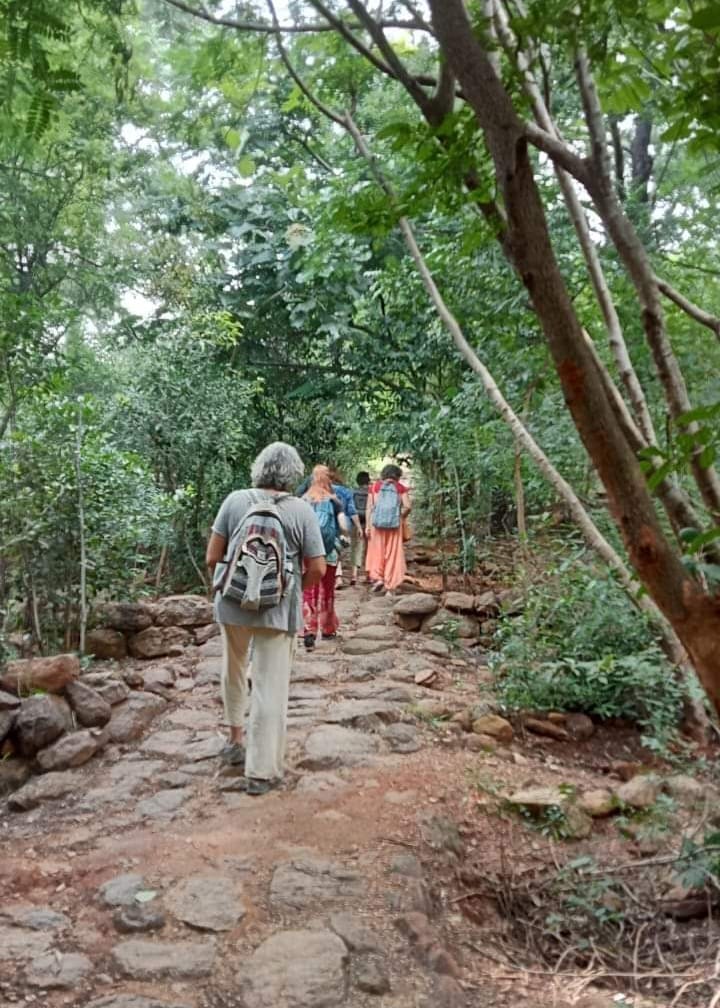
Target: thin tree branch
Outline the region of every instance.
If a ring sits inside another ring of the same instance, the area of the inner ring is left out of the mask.
[[[428,101],[428,95],[408,71],[388,40],[382,27],[369,13],[359,0],[348,0],[348,4],[360,22],[383,55],[388,66],[397,80],[402,84],[414,100],[419,104]]]
[[[720,339],[720,319],[707,312],[692,302],[664,280],[657,277],[656,281],[659,289],[665,296],[690,317],[702,325],[708,328]]]
[[[588,187],[589,177],[588,162],[573,152],[566,143],[533,122],[526,122],[525,127],[525,135],[527,139],[533,146],[547,154],[552,161],[586,187]]]
[[[214,25],[232,28],[239,31],[269,34],[301,34],[326,32],[335,30],[334,26],[324,22],[275,25],[260,21],[245,21],[214,15],[202,8],[198,8],[181,0],[165,0],[166,3],[185,13]],[[385,19],[381,22],[383,28],[392,28],[416,31],[429,31],[427,24],[420,19],[411,20]]]

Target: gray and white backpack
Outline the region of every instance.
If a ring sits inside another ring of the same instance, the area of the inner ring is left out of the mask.
[[[290,494],[276,495],[259,495],[231,535],[223,563],[215,571],[214,588],[225,598],[237,603],[245,610],[257,611],[278,605],[287,592],[294,576],[294,567],[288,551],[287,540],[277,506],[278,500]]]

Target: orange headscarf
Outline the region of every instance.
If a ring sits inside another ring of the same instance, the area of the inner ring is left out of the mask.
[[[305,496],[311,501],[320,501],[333,496],[333,493],[330,476],[330,471],[327,466],[320,464],[314,467],[312,471],[310,484]]]

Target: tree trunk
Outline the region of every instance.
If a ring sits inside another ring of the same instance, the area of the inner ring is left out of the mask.
[[[649,199],[648,185],[652,174],[654,161],[649,152],[652,129],[652,121],[649,117],[642,115],[636,119],[634,135],[631,144],[631,170],[633,195],[643,203],[648,203]]]
[[[639,464],[621,428],[587,346],[555,258],[542,203],[534,178],[523,126],[504,87],[475,37],[462,0],[429,0],[438,40],[484,133],[508,216],[508,237],[514,264],[531,298],[548,342],[574,422],[607,492],[610,509],[621,533],[635,570],[684,645],[714,705],[720,709],[720,599],[710,599],[690,577],[662,531]]]

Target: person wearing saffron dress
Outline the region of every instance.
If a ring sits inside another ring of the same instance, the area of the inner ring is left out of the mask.
[[[333,489],[328,466],[318,465],[313,468],[310,484],[303,497],[312,507],[319,522],[325,550],[326,572],[319,582],[303,592],[304,646],[310,652],[314,647],[319,633],[324,641],[336,637],[339,623],[335,608],[336,569],[339,557],[338,549],[342,537],[349,529],[342,505]]]
[[[391,463],[383,468],[380,479],[371,486],[367,501],[366,528],[368,538],[366,564],[372,592],[394,592],[404,579],[406,571],[404,548],[404,523],[411,509],[409,489],[401,481],[401,469]]]

